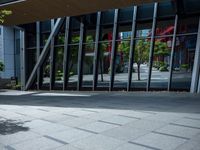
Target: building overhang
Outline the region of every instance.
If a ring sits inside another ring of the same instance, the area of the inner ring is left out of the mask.
[[[38,21],[42,21],[54,18],[62,17],[67,16],[75,16],[82,15],[99,11],[103,11],[105,10],[117,8],[121,8],[134,5],[141,5],[141,4],[153,2],[158,1],[163,1],[161,0],[15,0],[15,1],[7,3],[0,4],[0,10],[10,10],[12,11],[12,15],[6,17],[5,20],[4,25],[16,25],[29,23]]]

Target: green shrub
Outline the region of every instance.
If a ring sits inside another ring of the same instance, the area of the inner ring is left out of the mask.
[[[163,72],[167,72],[168,71],[167,66],[163,66],[159,68],[159,71]]]
[[[185,70],[189,69],[189,64],[182,64],[181,67],[181,69],[187,69]]]

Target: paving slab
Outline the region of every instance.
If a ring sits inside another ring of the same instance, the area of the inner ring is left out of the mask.
[[[53,133],[48,133],[48,136],[59,140],[62,141],[67,142],[65,143],[70,143],[78,140],[83,139],[89,136],[93,135],[93,133],[84,131],[83,130],[75,129],[75,128],[70,130],[64,131]]]
[[[168,125],[164,127],[154,131],[157,132],[165,134],[177,136],[190,139],[196,135],[200,133],[200,129],[188,128],[189,127],[180,126],[172,125]]]
[[[19,132],[14,134],[4,135],[0,135],[0,143],[6,145],[8,145],[18,143],[29,140],[41,137],[41,136],[37,134],[30,131],[26,132]]]
[[[98,121],[87,125],[81,126],[78,128],[93,132],[98,133],[104,132],[104,131],[118,127],[119,125],[114,124],[110,123],[100,122]]]
[[[30,140],[16,144],[12,145],[9,146],[13,148],[16,150],[31,150],[29,149],[34,150],[48,150],[52,148],[53,149],[54,147],[54,149],[63,145],[64,145],[64,144],[54,140],[43,137],[39,138],[31,140]]]
[[[144,146],[147,147],[157,150],[159,149],[162,150],[173,150],[187,141],[186,139],[179,138],[171,136],[164,135],[160,134],[151,133],[147,134],[143,136],[132,141],[130,142],[134,144],[139,144]]]
[[[124,126],[131,128],[136,128],[144,130],[153,131],[162,127],[166,126],[168,124],[162,121],[158,121],[146,120],[137,120],[139,121],[135,121],[127,124]]]
[[[72,143],[72,145],[73,145],[79,148],[86,150],[113,150],[120,146],[121,145],[125,143],[124,141],[119,140],[109,137],[101,135],[94,135],[89,137],[88,137]]]
[[[117,127],[113,129],[108,130],[102,133],[101,134],[111,137],[121,140],[130,141],[144,135],[148,133],[150,133],[150,131],[142,129],[135,128],[131,128],[126,126],[119,126],[121,127]]]
[[[134,144],[128,143],[125,144],[121,146],[120,146],[116,149],[114,150],[152,150],[152,149],[142,146]]]
[[[37,91],[37,94],[29,92],[25,92],[16,94],[17,91],[9,91],[0,95],[0,149],[13,150],[23,149],[30,150],[38,149],[59,150],[65,149],[66,150],[134,150],[199,150],[200,144],[200,95],[193,95],[188,93],[172,92],[93,92],[58,92],[54,91],[50,92],[41,91]]]

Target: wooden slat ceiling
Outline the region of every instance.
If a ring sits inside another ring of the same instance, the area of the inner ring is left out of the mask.
[[[155,0],[19,0],[19,2],[12,3],[4,5],[0,5],[0,10],[4,10],[4,9],[12,11],[12,15],[6,17],[4,24],[5,25],[16,25],[34,22],[37,21],[41,21],[50,19],[55,18],[67,16],[74,16],[86,14],[99,11],[102,11],[115,8],[121,8],[133,5],[138,5],[146,3],[155,2]]]

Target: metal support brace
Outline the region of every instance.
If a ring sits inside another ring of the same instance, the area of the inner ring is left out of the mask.
[[[37,61],[38,61],[40,54],[40,22],[38,22],[40,21],[36,22],[36,45],[37,57]],[[41,77],[42,79],[41,74],[41,69],[40,66],[37,70],[37,89],[39,90],[41,87],[41,83],[42,85],[41,81],[42,83]]]
[[[25,32],[24,30],[20,30],[20,61],[21,75],[21,90],[25,90],[26,78],[26,72],[25,57]]]
[[[50,88],[49,86],[50,90],[53,90],[53,88],[55,84],[55,51],[54,47],[55,35],[54,35],[51,40],[51,42],[50,46],[51,44],[50,49]],[[54,19],[52,19],[51,22],[51,32],[53,30],[54,26],[55,22],[54,24]]]
[[[81,90],[83,78],[83,61],[84,51],[84,47],[83,43],[85,43],[85,30],[84,19],[82,16],[80,24],[80,39],[79,44],[78,59],[78,68],[77,66],[78,70],[78,75],[77,90],[79,91]]]
[[[200,85],[198,85],[198,81],[200,84],[200,81],[197,80],[199,80],[200,72],[200,19],[199,17],[199,22],[198,31],[197,40],[195,54],[194,63],[192,77],[190,92],[193,93],[200,92],[199,90],[200,86],[199,88]]]
[[[58,19],[57,19],[56,23],[46,43],[37,62],[33,69],[32,73],[31,74],[28,79],[25,89],[26,90],[28,90],[31,86],[32,85],[34,80],[36,76],[37,70],[43,63],[49,51],[51,39],[57,34],[64,20],[64,18],[60,18]]]
[[[200,91],[200,71],[199,73],[199,79],[197,92],[199,95]]]
[[[137,14],[137,6],[134,6],[133,16],[132,27],[131,39],[130,43],[130,47],[129,60],[129,65],[128,76],[127,91],[130,91],[132,80],[133,65],[134,59],[135,42],[136,32],[136,26],[137,22],[136,24]]]
[[[101,31],[100,27],[101,23],[101,12],[98,12],[97,15],[97,19],[96,30],[95,45],[95,52],[93,66],[93,92],[96,88],[97,86],[98,77],[99,59],[100,50],[99,47],[100,47],[99,42]]]
[[[172,79],[173,68],[174,64],[174,56],[176,43],[176,39],[177,29],[178,19],[178,15],[176,15],[175,18],[174,30],[172,44],[171,51],[170,66],[169,78],[168,85],[168,91],[172,90],[171,89]]]
[[[68,82],[69,76],[68,74],[69,70],[69,54],[70,48],[69,43],[71,38],[70,23],[70,17],[66,17],[65,33],[65,37],[64,48],[64,53],[63,66],[63,70],[64,72],[63,77],[64,81],[63,82],[63,90],[66,90]]]
[[[157,1],[154,5],[154,8],[153,21],[152,27],[151,38],[150,50],[149,57],[149,63],[148,78],[146,90],[149,91],[151,80],[152,71],[153,61],[154,48],[155,44],[155,35],[156,27],[156,23],[158,8],[158,4]]]
[[[109,91],[112,91],[113,90],[114,82],[115,68],[116,62],[115,64],[116,56],[116,50],[117,52],[116,48],[117,46],[116,41],[118,34],[117,35],[118,31],[118,19],[119,9],[115,9],[114,24],[113,30],[112,41],[112,47],[111,56],[110,69],[111,67],[110,72],[110,82]]]

